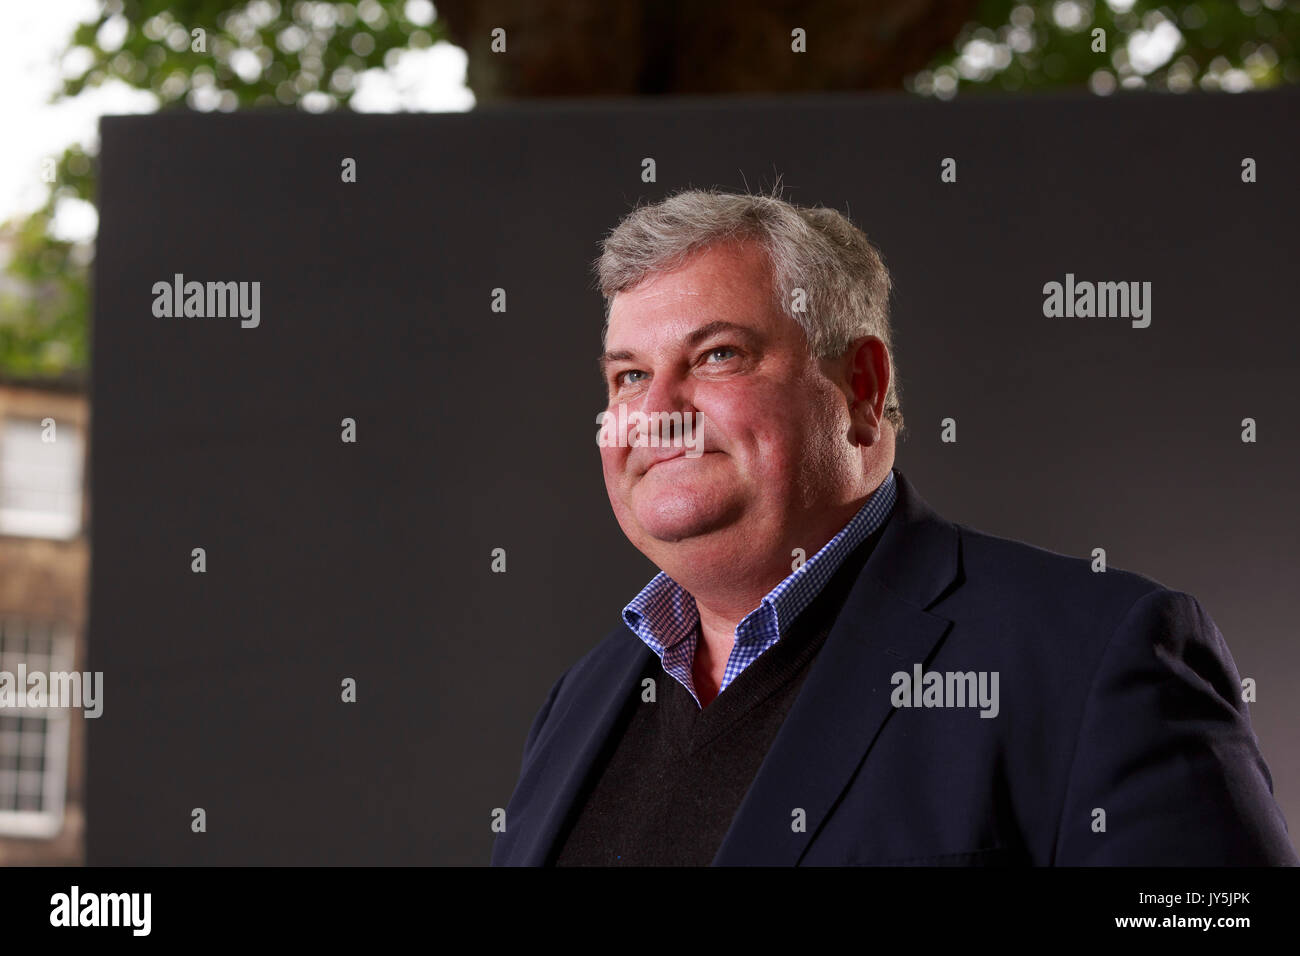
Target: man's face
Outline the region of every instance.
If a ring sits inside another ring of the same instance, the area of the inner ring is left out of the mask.
[[[742,550],[761,551],[798,538],[800,528],[829,504],[839,505],[861,470],[861,452],[849,439],[851,424],[845,391],[825,373],[840,366],[811,358],[801,328],[777,308],[765,256],[755,243],[718,244],[694,255],[675,271],[655,276],[613,298],[604,359],[610,415],[626,402],[628,412],[702,414],[702,455],[681,447],[623,447],[607,442],[601,451],[604,479],[614,513],[630,541],[657,564],[686,556],[723,561]]]

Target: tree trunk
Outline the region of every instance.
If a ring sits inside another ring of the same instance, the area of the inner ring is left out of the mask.
[[[442,0],[435,7],[453,42],[469,52],[468,83],[479,103],[529,97],[598,96],[900,89],[904,76],[921,68],[950,47],[961,26],[973,16],[976,0],[811,0],[720,0],[704,3],[687,0]],[[492,30],[504,28],[506,52],[492,52]],[[805,30],[806,52],[793,52],[792,30]]]

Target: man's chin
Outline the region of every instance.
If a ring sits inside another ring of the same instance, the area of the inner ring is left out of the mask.
[[[643,524],[641,528],[658,544],[678,544],[687,540],[701,537],[719,529],[717,523],[703,522],[698,523],[652,523],[648,525]]]
[[[665,508],[645,508],[638,511],[637,520],[643,532],[658,543],[675,544],[694,538],[701,538],[721,530],[733,523],[740,510],[716,506],[705,508],[685,508],[669,506]]]

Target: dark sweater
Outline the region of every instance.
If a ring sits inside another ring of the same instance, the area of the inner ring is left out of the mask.
[[[887,521],[851,553],[822,590],[788,628],[779,641],[753,661],[703,710],[683,686],[665,672],[658,657],[652,655],[642,676],[655,680],[657,701],[642,702],[640,682],[594,766],[557,843],[553,865],[703,866],[711,863],[737,811],[864,564],[887,525]]]

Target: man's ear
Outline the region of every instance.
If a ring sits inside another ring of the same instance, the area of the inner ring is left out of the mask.
[[[882,339],[874,335],[854,339],[845,355],[848,392],[850,401],[851,439],[861,446],[870,446],[880,441],[884,406],[892,372],[887,349]]]

